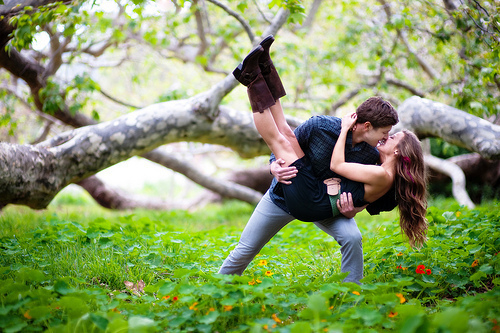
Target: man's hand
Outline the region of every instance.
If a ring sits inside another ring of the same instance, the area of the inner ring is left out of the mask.
[[[344,192],[342,193],[341,193],[340,197],[337,201],[337,206],[341,214],[348,218],[354,218],[356,214],[366,208],[367,205],[360,207],[354,207],[352,196],[350,192]]]
[[[296,167],[285,167],[282,165],[286,162],[282,159],[278,159],[271,163],[270,170],[271,174],[278,180],[278,182],[288,185],[292,183],[291,182],[290,179],[295,177],[298,171],[297,171]]]

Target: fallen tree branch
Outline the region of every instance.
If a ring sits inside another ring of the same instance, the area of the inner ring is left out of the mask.
[[[442,173],[447,175],[451,178],[452,182],[452,193],[454,197],[460,205],[463,205],[471,209],[475,207],[467,192],[465,187],[466,183],[465,175],[461,168],[455,164],[446,160],[438,158],[434,156],[430,155],[425,155],[424,158],[426,165],[435,170]]]

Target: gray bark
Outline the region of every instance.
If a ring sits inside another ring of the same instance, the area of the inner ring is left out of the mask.
[[[250,113],[237,111],[222,107],[218,108],[218,116],[214,121],[199,111],[207,105],[204,99],[207,95],[203,95],[192,99],[155,104],[143,109],[126,115],[109,122],[78,128],[33,146],[0,143],[0,207],[10,203],[21,204],[38,209],[45,208],[59,191],[69,184],[78,182],[112,165],[136,155],[144,154],[163,144],[182,141],[193,141],[225,145],[240,153],[244,157],[251,157],[265,154],[269,154],[269,150],[256,130]]]
[[[414,96],[405,101],[398,109],[400,121],[394,128],[395,131],[405,128],[409,129],[416,133],[420,138],[431,137],[440,137],[447,142],[480,154],[484,159],[496,160],[500,160],[500,126],[494,124],[488,121],[447,105],[427,99]]]
[[[405,101],[398,109],[400,121],[392,130],[397,131],[406,128],[417,134],[421,139],[427,137],[439,137],[448,142],[480,154],[484,158],[488,160],[500,160],[500,126],[494,124],[485,120],[444,104],[414,96]],[[461,204],[471,208],[475,207],[465,188],[466,178],[461,168],[451,162],[427,155],[425,159],[426,163],[430,168],[447,175],[452,179],[452,192],[456,200]]]

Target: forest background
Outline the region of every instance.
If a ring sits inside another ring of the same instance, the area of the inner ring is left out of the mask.
[[[111,188],[94,174],[130,157],[139,155],[182,174],[221,196],[256,203],[270,180],[267,170],[268,148],[254,130],[244,87],[238,85],[230,73],[261,35],[276,34],[277,41],[273,46],[273,57],[288,92],[283,102],[292,127],[316,114],[340,115],[353,109],[369,96],[378,95],[385,97],[397,108],[401,118],[400,126],[414,130],[424,141],[427,153],[426,162],[435,176],[430,182],[430,190],[447,195],[453,194],[459,203],[472,207],[483,198],[498,198],[499,146],[498,111],[499,107],[498,10],[497,3],[411,2],[258,2],[244,1],[224,4],[217,1],[101,2],[49,3],[47,7],[36,1],[21,5],[9,0],[2,8],[2,87],[2,137],[4,142],[31,144],[37,151],[20,154],[21,149],[4,146],[6,172],[2,177],[2,202],[25,204],[34,208],[45,208],[54,196],[69,183],[80,183],[102,206],[116,208],[139,207],[183,208],[214,199],[205,192],[189,201],[182,197],[191,186],[180,178],[162,183],[162,190],[153,193],[157,199],[168,192],[168,200],[139,199]],[[259,171],[232,172],[242,166],[262,166]],[[87,125],[99,123],[106,126],[116,119],[122,123],[101,129]],[[127,172],[119,180],[124,185],[135,177]],[[34,169],[37,177],[24,177]],[[20,177],[23,186],[13,186]],[[139,170],[138,176],[152,173]],[[9,164],[23,167],[9,169]],[[123,135],[127,140],[115,140]],[[70,130],[87,126],[79,131]]]

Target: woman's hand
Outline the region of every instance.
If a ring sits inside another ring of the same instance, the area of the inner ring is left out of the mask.
[[[341,126],[342,130],[347,131],[351,129],[356,123],[357,118],[357,114],[355,112],[350,114],[345,115],[342,119],[342,124]]]

